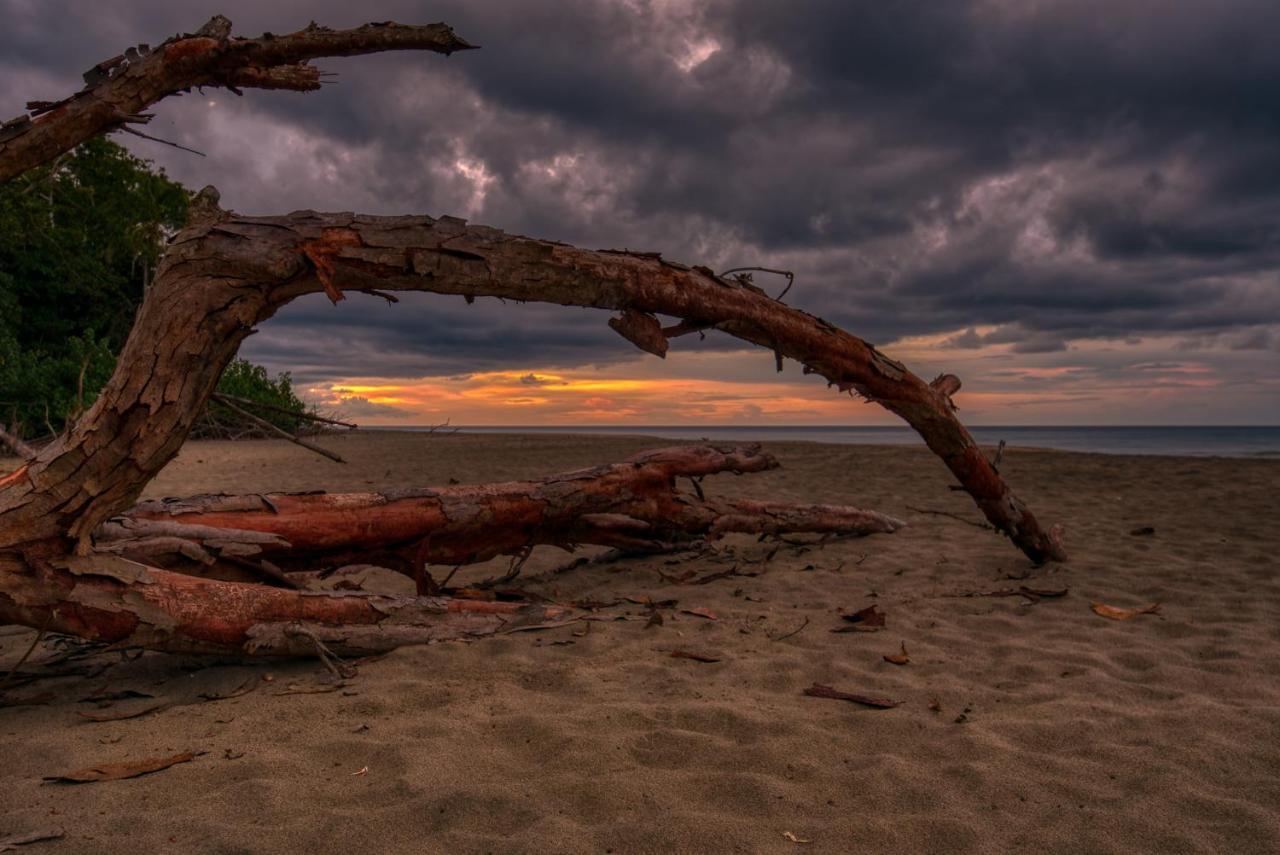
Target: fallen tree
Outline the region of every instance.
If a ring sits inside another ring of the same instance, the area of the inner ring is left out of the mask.
[[[586,250],[442,217],[299,213],[250,218],[220,209],[216,191],[207,187],[192,203],[191,219],[166,252],[108,385],[77,424],[0,482],[0,619],[114,642],[177,650],[295,652],[316,638],[361,649],[497,630],[514,619],[546,619],[545,607],[508,605],[490,610],[433,597],[399,600],[362,595],[331,596],[191,576],[127,560],[125,553],[158,561],[166,554],[224,561],[227,545],[249,530],[284,539],[247,557],[277,566],[344,558],[353,534],[322,544],[315,520],[336,512],[348,498],[268,497],[259,501],[202,499],[187,505],[215,532],[158,534],[165,524],[193,525],[191,515],[148,503],[114,521],[179,449],[243,339],[284,305],[304,294],[323,291],[336,304],[349,292],[429,291],[466,297],[493,296],[614,310],[610,326],[642,349],[664,356],[671,337],[715,328],[799,362],[842,392],[856,393],[902,416],[941,458],[991,523],[1037,563],[1065,558],[1056,532],[1044,529],[997,472],[956,417],[951,400],[960,382],[947,374],[928,384],[869,344],[818,318],[774,300],[744,278],[729,278],[644,253]],[[150,103],[193,86],[316,88],[321,79],[310,58],[420,48],[445,53],[470,46],[441,24],[419,27],[379,24],[339,32],[316,26],[288,35],[238,40],[220,16],[193,35],[178,36],[153,50],[134,50],[89,70],[85,90],[61,102],[30,104],[33,113],[0,128],[0,180],[6,180],[98,133],[137,123]],[[576,510],[543,532],[568,543],[646,541],[742,528],[761,532],[798,513],[811,527],[851,509],[790,508],[757,503],[682,505],[671,519],[639,509],[651,498],[629,503],[618,484],[599,473],[594,481],[623,512]],[[419,565],[437,556],[486,555],[461,532],[431,537],[431,515],[451,500],[439,492],[398,499],[370,493],[364,506],[341,511],[341,527],[389,526],[406,507],[420,515],[417,528],[382,532],[384,540],[358,544]],[[486,531],[498,550],[528,548],[532,530],[520,528],[520,508],[533,508],[526,484],[507,524]],[[175,551],[151,550],[164,537],[177,537]],[[480,489],[487,501],[509,485]],[[657,315],[679,319],[664,328]]]
[[[667,552],[735,532],[772,535],[798,533],[852,536],[895,532],[904,523],[886,515],[850,507],[710,498],[677,490],[677,478],[698,479],[718,473],[753,474],[777,467],[777,460],[755,447],[728,449],[696,445],[645,452],[626,461],[532,481],[387,492],[224,495],[146,502],[107,522],[94,534],[95,549],[157,566],[209,575],[217,573],[278,581],[288,573],[367,563],[393,569],[415,578],[420,595],[439,593],[425,568],[429,564],[458,565],[477,563],[502,555],[520,555],[540,543],[568,548],[589,543],[640,553]]]

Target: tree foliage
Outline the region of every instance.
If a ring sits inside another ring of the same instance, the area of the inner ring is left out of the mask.
[[[90,404],[114,370],[115,356],[124,342],[168,238],[185,224],[189,192],[158,169],[108,139],[94,138],[54,161],[0,186],[0,420],[26,438],[58,432]],[[273,379],[260,367],[239,359],[230,366],[219,387],[220,391],[301,413],[307,408],[293,393],[288,374]],[[290,431],[297,428],[298,418],[265,411],[261,416]],[[226,412],[216,422],[228,424]],[[214,420],[206,419],[207,435]]]
[[[314,423],[303,420],[301,416],[311,410],[293,391],[291,375],[285,371],[272,378],[264,367],[238,357],[230,363],[224,371],[217,386],[217,393],[242,401],[255,401],[263,407],[243,407],[252,410],[254,414],[281,429],[297,434],[314,429]],[[261,429],[245,422],[242,416],[215,399],[208,406],[202,418],[196,423],[191,435],[198,438],[213,437],[234,438],[263,435]]]
[[[0,416],[28,436],[58,430],[96,395],[114,368],[114,355],[126,336],[167,237],[185,223],[188,195],[184,188],[113,142],[100,138],[89,141],[51,164],[0,186]]]

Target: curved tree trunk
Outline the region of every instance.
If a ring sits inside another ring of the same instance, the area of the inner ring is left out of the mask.
[[[210,187],[193,202],[191,224],[175,238],[140,309],[111,381],[74,427],[0,482],[0,618],[114,640],[146,638],[171,649],[218,649],[252,642],[254,628],[292,621],[323,626],[376,623],[384,603],[367,597],[321,600],[305,594],[180,577],[154,568],[102,571],[102,556],[89,556],[94,530],[133,503],[147,482],[175,455],[244,337],[291,299],[323,290],[336,304],[346,291],[407,290],[540,301],[618,311],[612,328],[647,351],[664,355],[670,338],[692,330],[718,329],[798,361],[841,391],[856,392],[906,419],[950,469],[990,522],[1037,563],[1066,558],[1055,530],[1045,530],[999,475],[955,416],[950,398],[960,383],[948,374],[928,384],[865,342],[822,320],[774,300],[747,282],[665,260],[654,254],[590,250],[506,233],[449,217],[383,217],[305,212],[273,217],[245,217],[222,211]],[[340,32],[313,26],[288,36],[235,39],[225,18],[215,18],[196,34],[174,38],[154,51],[132,51],[89,70],[84,91],[61,102],[29,105],[35,114],[0,126],[0,181],[9,179],[98,133],[147,119],[138,112],[167,95],[200,85],[314,89],[321,81],[308,59],[398,49],[423,49],[446,53],[469,46],[442,24],[418,28],[382,23]],[[443,620],[438,634],[461,630],[448,607],[424,602],[418,606],[387,605],[396,613]],[[715,525],[761,525],[777,508],[743,505],[722,510]],[[680,323],[663,329],[657,314],[675,317]],[[622,536],[616,519],[596,522]]]

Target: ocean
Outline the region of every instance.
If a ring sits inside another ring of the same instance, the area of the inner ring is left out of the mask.
[[[981,444],[994,446],[1002,439],[1012,446],[1049,448],[1070,451],[1115,454],[1280,458],[1280,426],[1083,426],[1065,427],[1043,426],[972,426],[968,429]],[[461,433],[562,433],[651,436],[675,440],[754,441],[802,440],[825,443],[876,444],[922,444],[922,440],[907,426],[866,427],[750,426],[632,426],[485,426],[459,427]],[[395,430],[416,430],[412,427]]]

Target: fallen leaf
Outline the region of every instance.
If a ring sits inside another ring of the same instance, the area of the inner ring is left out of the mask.
[[[571,635],[579,638],[587,636],[591,630],[591,623],[587,622],[584,622],[581,627],[572,631]]]
[[[132,719],[165,709],[171,705],[167,702],[161,702],[156,704],[149,705],[142,708],[128,711],[112,713],[92,713],[80,711],[76,713],[83,718],[96,722],[105,722]]]
[[[790,831],[784,831],[782,836],[789,841],[798,844],[807,844],[812,843],[812,839],[803,838],[799,837]]]
[[[224,759],[231,760],[239,759],[245,756],[245,752],[241,751],[237,752],[230,748],[224,750]]]
[[[877,698],[835,690],[830,686],[816,683],[804,690],[803,694],[814,697],[842,700],[877,708],[894,708],[901,702],[883,698]]]
[[[369,771],[367,765],[356,772],[352,773],[351,772],[352,776],[366,776]]]
[[[362,733],[370,731],[370,726],[366,723],[364,723],[355,728],[350,732],[355,733]]]
[[[0,840],[0,852],[6,852],[15,851],[21,846],[43,841],[61,839],[66,835],[63,831],[38,831]]]
[[[907,665],[910,661],[909,656],[904,641],[900,648],[900,653],[896,654],[884,655],[883,658],[886,662],[897,665]]]
[[[676,649],[671,651],[670,656],[674,658],[683,658],[705,663],[713,663],[721,661],[719,658],[705,654]]]
[[[664,624],[664,620],[661,614],[657,609],[653,609],[649,614],[648,618],[645,625],[645,629],[655,626],[661,626]]]
[[[841,616],[844,621],[857,625],[857,629],[845,629],[841,631],[875,631],[886,627],[886,615],[877,604],[873,604],[858,611]]]
[[[681,612],[683,613],[703,618],[708,620],[717,621],[718,617],[713,611],[707,608],[698,607],[700,608],[682,609]]]
[[[930,710],[936,713],[941,711],[941,704],[938,698],[935,697],[930,699],[928,706]]]
[[[1092,601],[1091,607],[1094,612],[1100,616],[1114,620],[1128,620],[1143,614],[1160,614],[1161,603],[1153,603],[1143,606],[1131,608],[1124,608],[1112,606]]]
[[[64,783],[84,783],[128,779],[163,770],[178,764],[190,762],[204,752],[193,752],[187,751],[168,757],[96,765],[64,774],[44,777],[45,782]]]
[[[654,600],[650,597],[642,597],[626,596],[621,599],[627,602],[652,608],[674,608],[678,603],[677,599]]]

